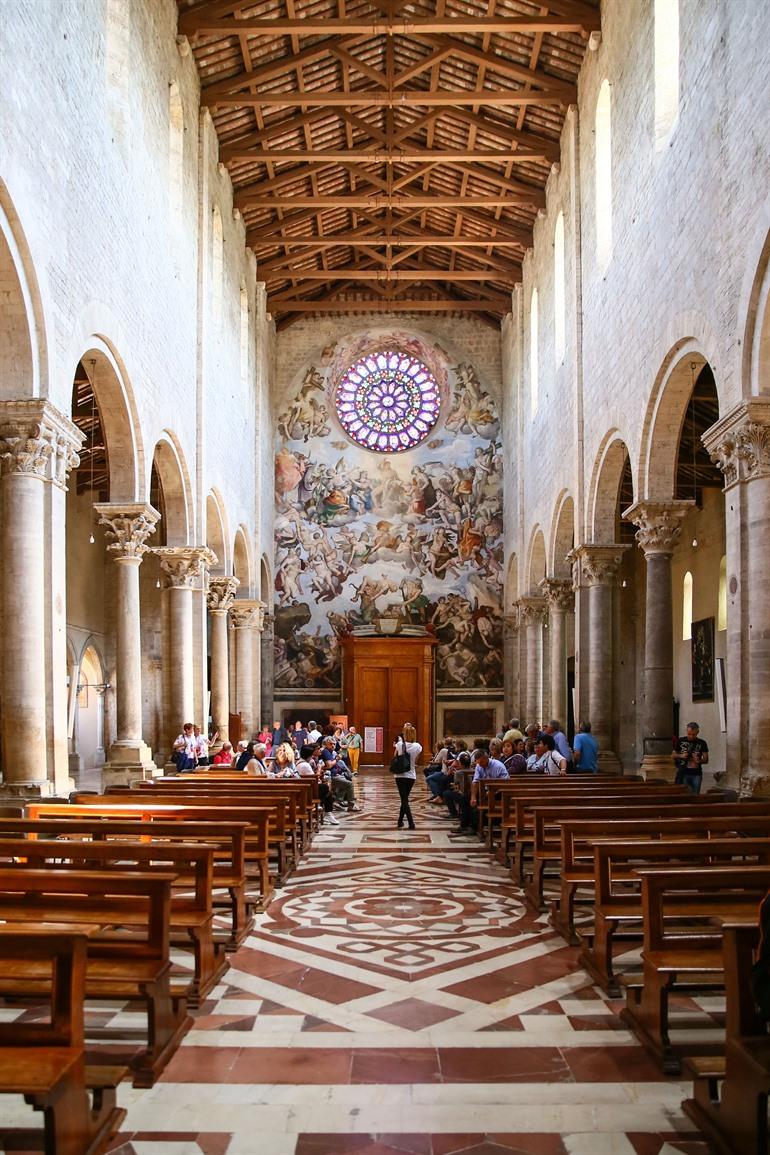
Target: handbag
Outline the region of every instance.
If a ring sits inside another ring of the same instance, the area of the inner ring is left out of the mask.
[[[401,775],[409,773],[411,769],[411,760],[409,755],[406,750],[406,744],[402,734],[399,739],[401,739],[403,752],[395,755],[392,760],[389,767],[389,773],[396,775]]]

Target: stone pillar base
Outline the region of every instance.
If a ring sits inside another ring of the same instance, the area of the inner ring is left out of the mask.
[[[0,786],[0,799],[15,800],[39,800],[56,796],[55,782],[47,780],[42,781],[24,782],[3,782]],[[74,789],[74,783],[73,779],[68,779],[68,790]]]
[[[667,782],[673,783],[676,775],[676,769],[669,754],[644,754],[640,769],[646,779],[654,778],[663,779]]]
[[[744,771],[740,777],[739,791],[741,798],[763,798],[770,797],[770,775]],[[728,784],[734,785],[733,781]]]
[[[102,780],[105,787],[116,785],[129,785],[135,781],[146,780],[158,775],[159,771],[152,758],[152,751],[144,742],[123,743],[117,742],[110,747],[108,760],[102,768]]]
[[[598,771],[604,773],[614,773],[622,776],[623,770],[622,763],[615,752],[610,750],[606,751],[600,750],[597,757]]]

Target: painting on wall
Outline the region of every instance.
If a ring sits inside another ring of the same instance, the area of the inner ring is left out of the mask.
[[[428,631],[436,635],[437,687],[448,689],[499,689],[502,685],[502,463],[497,408],[470,363],[452,365],[415,337],[396,334],[376,349],[363,336],[346,354],[344,370],[338,353],[324,367],[306,366],[279,415],[275,465],[276,501],[276,687],[295,691],[340,688],[340,636],[377,627],[382,618],[398,619],[400,631]]]
[[[714,702],[714,618],[710,617],[692,623],[691,653],[692,667],[692,702]]]

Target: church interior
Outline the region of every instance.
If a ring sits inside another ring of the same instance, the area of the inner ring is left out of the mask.
[[[770,592],[763,525],[770,529],[770,0],[0,0],[0,1154],[107,1155],[768,1155],[770,975],[757,912],[770,887]]]

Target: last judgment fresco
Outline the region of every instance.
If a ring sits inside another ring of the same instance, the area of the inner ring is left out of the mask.
[[[450,366],[411,336],[350,358],[343,374],[333,356],[303,372],[279,418],[275,468],[276,508],[276,686],[293,691],[339,689],[341,681],[339,638],[347,633],[376,631],[382,618],[397,618],[401,632],[432,632],[436,637],[437,688],[446,690],[502,687],[502,468],[499,419],[494,401],[482,386],[472,364]]]

